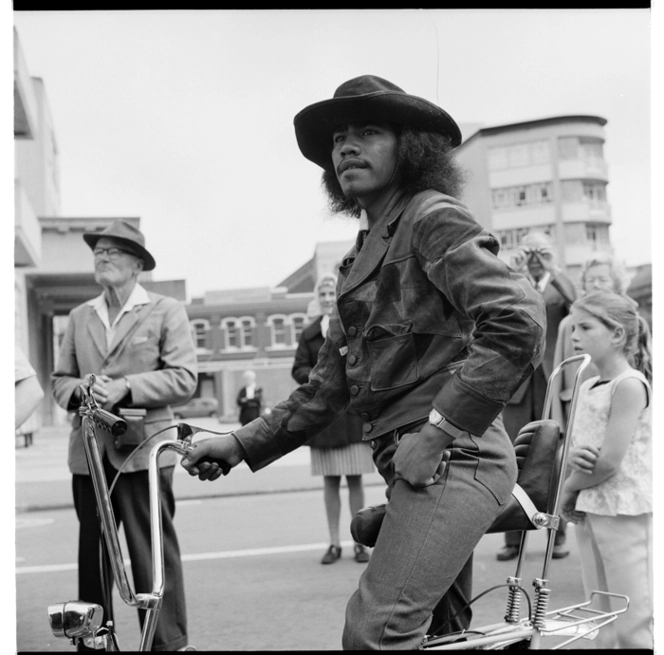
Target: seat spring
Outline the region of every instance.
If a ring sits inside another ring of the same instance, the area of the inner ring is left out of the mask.
[[[546,587],[536,587],[536,594],[534,616],[532,622],[535,627],[542,630],[545,626],[545,618],[548,607],[550,593],[550,589]]]
[[[521,590],[516,586],[511,586],[509,589],[508,596],[507,611],[505,617],[505,621],[509,623],[518,623],[520,618]]]

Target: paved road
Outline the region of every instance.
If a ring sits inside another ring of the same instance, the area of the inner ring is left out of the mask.
[[[318,563],[328,544],[322,494],[309,472],[308,451],[289,455],[290,460],[255,474],[240,469],[214,483],[203,483],[183,473],[176,475],[176,494],[179,498],[176,522],[183,556],[191,643],[201,650],[339,650],[346,602],[364,566],[351,560],[350,533],[345,534],[344,558],[330,567]],[[72,651],[68,641],[52,637],[46,615],[47,605],[76,598],[76,517],[66,497],[70,479],[62,464],[62,436],[38,437],[31,448],[17,448],[17,499],[32,499],[33,505],[23,505],[16,515],[16,601],[18,650],[24,651]],[[572,529],[568,537],[572,553],[567,559],[553,562],[550,572],[553,590],[552,605],[559,607],[582,601],[580,570]],[[504,582],[514,571],[514,562],[498,563],[494,557],[502,542],[502,535],[486,535],[475,553],[475,593]],[[136,649],[139,638],[135,611],[125,606],[116,594],[116,618],[123,650]],[[477,622],[503,619],[506,592],[502,589],[487,595],[474,606]],[[533,578],[540,574],[539,558],[544,554],[543,533],[531,535],[530,560],[523,574],[524,586],[530,589]],[[366,504],[379,503],[383,498],[383,487],[378,478],[367,476]],[[345,488],[342,521],[348,525],[347,494]]]

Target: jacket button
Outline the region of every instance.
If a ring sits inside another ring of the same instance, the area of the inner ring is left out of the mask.
[[[362,412],[360,415],[360,417],[363,421],[368,422],[370,418],[370,415],[367,413],[366,412]]]
[[[357,328],[353,326],[349,327],[347,332],[349,336],[354,337],[357,333]]]
[[[365,433],[369,433],[373,430],[373,426],[369,423],[365,423],[363,426],[363,430]]]
[[[348,361],[350,365],[354,365],[357,361],[358,360],[357,356],[353,355],[351,355],[348,359]]]
[[[360,390],[358,386],[357,385],[353,385],[350,387],[350,391],[352,395],[358,395]]]

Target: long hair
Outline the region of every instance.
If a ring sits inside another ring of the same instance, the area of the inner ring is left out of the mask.
[[[397,170],[401,176],[401,188],[409,195],[428,189],[433,189],[450,196],[458,197],[462,190],[465,179],[464,171],[454,158],[450,138],[441,134],[422,130],[408,126],[391,125],[397,135],[398,142],[397,159]],[[355,199],[345,196],[338,181],[334,169],[324,169],[322,176],[322,186],[327,195],[330,210],[335,213],[343,213],[359,218],[362,208]]]
[[[643,373],[647,380],[652,384],[652,365],[651,334],[647,321],[638,313],[636,304],[629,296],[603,291],[594,291],[579,298],[573,303],[572,308],[581,309],[599,320],[610,329],[622,327],[625,334],[623,350],[631,366]]]

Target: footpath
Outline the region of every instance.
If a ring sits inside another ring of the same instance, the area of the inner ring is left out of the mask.
[[[22,439],[16,439],[15,452],[15,512],[24,512],[63,508],[73,508],[70,474],[67,465],[67,455],[69,426],[43,428],[35,433],[32,444],[25,447]],[[190,475],[179,465],[175,466],[174,491],[177,499],[198,499],[212,497],[262,494],[323,489],[323,477],[312,476],[310,470],[310,452],[308,447],[302,447],[254,474],[243,462],[232,470],[230,474],[214,482],[204,482]],[[190,419],[191,424],[217,431],[235,429],[240,424],[220,424],[209,419]],[[382,478],[376,471],[363,477],[365,486],[384,485]]]

